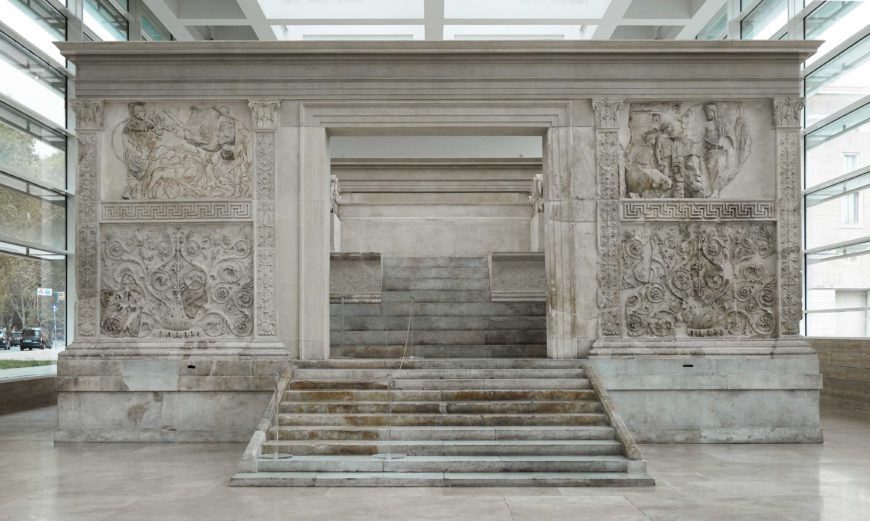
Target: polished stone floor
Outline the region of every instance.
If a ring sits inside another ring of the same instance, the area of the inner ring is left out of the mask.
[[[513,489],[231,489],[226,485],[244,445],[236,444],[73,444],[53,446],[54,407],[0,417],[0,520],[105,520],[215,521],[232,520],[387,520],[640,521],[870,521],[870,416],[836,410],[824,412],[825,441],[825,445],[649,445],[642,447],[658,485],[648,489],[517,488]]]

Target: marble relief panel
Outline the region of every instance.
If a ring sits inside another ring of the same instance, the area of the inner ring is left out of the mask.
[[[630,104],[628,118],[628,143],[625,147],[623,197],[634,198],[762,198],[773,197],[775,188],[773,172],[770,109],[766,104],[754,102],[712,101],[695,101],[691,102],[647,102]]]
[[[696,223],[625,224],[622,231],[620,261],[622,267],[622,304],[626,334],[631,337],[773,337],[776,328],[777,278],[776,232],[773,223]]]
[[[250,111],[244,103],[222,102],[192,104],[179,102],[134,102],[125,103],[107,103],[104,112],[105,126],[103,164],[101,184],[103,200],[237,199],[251,197],[252,183],[252,140]]]
[[[166,224],[140,225],[104,225],[100,253],[102,263],[100,333],[105,336],[120,338],[180,338],[249,337],[252,333],[253,295],[253,251],[252,227],[251,223],[217,224],[190,224],[181,225]]]

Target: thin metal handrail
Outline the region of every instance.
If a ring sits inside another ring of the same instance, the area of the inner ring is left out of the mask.
[[[374,456],[381,459],[400,459],[406,456],[403,454],[394,454],[392,450],[392,415],[393,409],[392,392],[395,386],[395,380],[401,373],[411,340],[412,324],[413,320],[414,304],[413,296],[410,296],[408,324],[406,331],[406,336],[400,361],[397,371],[388,378],[387,385],[388,419],[388,426],[387,453],[383,454],[379,453]]]

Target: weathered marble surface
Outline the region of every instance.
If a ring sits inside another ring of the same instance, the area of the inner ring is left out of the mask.
[[[294,358],[319,359],[329,356],[329,264],[331,217],[336,198],[330,189],[329,135],[403,134],[514,134],[544,136],[543,175],[537,241],[545,253],[548,355],[555,358],[651,356],[678,360],[739,355],[764,373],[767,361],[783,356],[804,356],[810,365],[816,356],[797,335],[801,312],[799,64],[816,46],[806,42],[613,42],[209,42],[60,44],[77,68],[75,108],[79,151],[76,246],[75,342],[60,360],[62,423],[77,421],[72,403],[86,403],[88,393],[99,393],[104,415],[76,425],[80,438],[98,438],[113,418],[127,415],[132,392],[191,393],[207,387],[219,404],[222,393],[259,393],[273,366]],[[806,387],[802,376],[814,370],[798,368],[777,390],[717,388],[725,397],[747,392],[759,410],[771,410],[781,392],[791,396],[795,422],[811,429],[818,389]],[[161,363],[195,355],[225,360],[267,362],[249,374],[214,375],[191,384],[176,366]],[[218,269],[231,250],[207,247],[208,259],[187,250],[205,234],[221,244],[243,244],[229,289],[233,310],[221,308],[228,271]],[[154,362],[152,388],[105,365],[121,360]],[[522,243],[531,250],[532,201],[526,201]],[[700,412],[710,404],[688,389],[686,406]],[[162,241],[178,252],[160,263]],[[223,313],[221,334],[214,333],[214,310]],[[249,402],[231,397],[226,415]],[[161,280],[177,286],[160,300]],[[136,439],[135,428],[110,429]],[[712,372],[710,382],[721,382],[723,373]]]

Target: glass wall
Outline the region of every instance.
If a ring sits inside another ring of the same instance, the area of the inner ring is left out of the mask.
[[[806,60],[802,73],[805,101],[803,139],[804,163],[806,295],[804,331],[807,336],[870,337],[870,0],[732,0],[732,9],[737,12],[725,31],[739,29],[739,34],[728,34],[730,38],[757,39],[811,39],[824,41],[817,53]],[[698,33],[699,40],[708,32],[706,28]]]
[[[0,0],[0,378],[19,376],[24,372],[52,370],[59,351],[64,349],[72,335],[67,332],[67,304],[74,302],[74,295],[67,295],[67,271],[72,245],[66,231],[70,228],[75,171],[68,171],[67,149],[74,137],[67,127],[68,98],[74,79],[72,68],[54,45],[58,41],[127,40],[130,27],[138,28],[131,39],[170,40],[171,35],[147,9],[141,0],[84,0],[61,2],[54,0]],[[35,328],[40,331],[44,349],[22,350],[20,340],[22,330]],[[131,12],[140,13],[139,20],[131,18]]]

